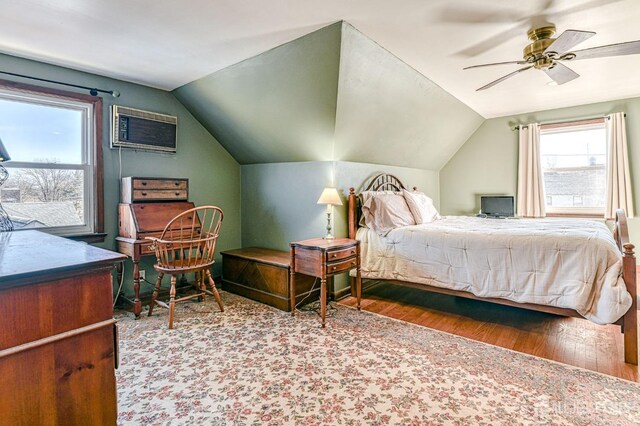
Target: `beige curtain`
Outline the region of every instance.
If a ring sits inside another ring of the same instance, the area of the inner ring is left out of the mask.
[[[517,211],[519,216],[524,217],[545,217],[545,203],[542,171],[540,157],[540,125],[537,123],[533,123],[526,126],[519,126],[519,154],[518,177]]]
[[[615,113],[608,116],[606,122],[608,153],[607,182],[607,198],[605,214],[605,218],[614,218],[616,210],[620,208],[625,210],[627,217],[634,217],[633,206],[627,149],[626,126],[624,113]]]

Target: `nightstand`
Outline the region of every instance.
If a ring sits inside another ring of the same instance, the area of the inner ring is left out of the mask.
[[[290,253],[291,257],[290,268],[290,275],[291,315],[295,316],[295,274],[300,273],[321,279],[320,300],[320,310],[322,327],[325,327],[327,289],[327,278],[337,274],[346,272],[356,269],[356,287],[357,307],[360,311],[361,291],[360,256],[360,242],[354,239],[342,238],[328,239],[318,238],[290,243]]]

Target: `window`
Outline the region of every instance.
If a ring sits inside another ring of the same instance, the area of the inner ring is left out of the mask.
[[[540,153],[547,212],[553,214],[571,214],[602,215],[605,209],[607,148],[605,124],[603,118],[580,123],[543,126],[540,133]]]
[[[101,99],[94,97],[0,81],[0,136],[12,160],[3,164],[9,173],[9,177],[0,189],[0,201],[14,224],[14,229],[38,229],[61,235],[83,235],[102,232],[102,178],[101,155],[101,138],[96,128],[97,118],[101,116]]]

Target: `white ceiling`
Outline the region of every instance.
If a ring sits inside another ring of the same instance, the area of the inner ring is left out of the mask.
[[[474,64],[521,59],[522,48],[527,44],[526,31],[533,22],[548,20],[556,24],[559,31],[575,28],[599,33],[578,47],[583,48],[640,39],[640,1],[636,0],[355,0],[273,0],[266,2],[259,0],[21,0],[0,0],[3,16],[0,32],[0,48],[2,52],[170,90],[301,36],[338,20],[346,20],[382,46],[487,118],[629,97],[640,96],[640,55],[577,61],[568,65],[583,77],[561,86],[547,86],[548,77],[540,71],[531,70],[483,92],[475,92],[477,88],[517,68],[510,65],[463,71],[463,67]],[[488,50],[477,44],[492,39],[505,41]]]

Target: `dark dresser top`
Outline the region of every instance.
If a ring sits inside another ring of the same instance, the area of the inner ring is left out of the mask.
[[[45,274],[68,271],[90,266],[110,265],[125,259],[124,255],[82,243],[34,230],[23,230],[25,231],[0,232],[0,288],[13,281],[20,280],[22,284],[29,284],[29,277],[38,278]],[[37,282],[41,280],[33,280]]]

